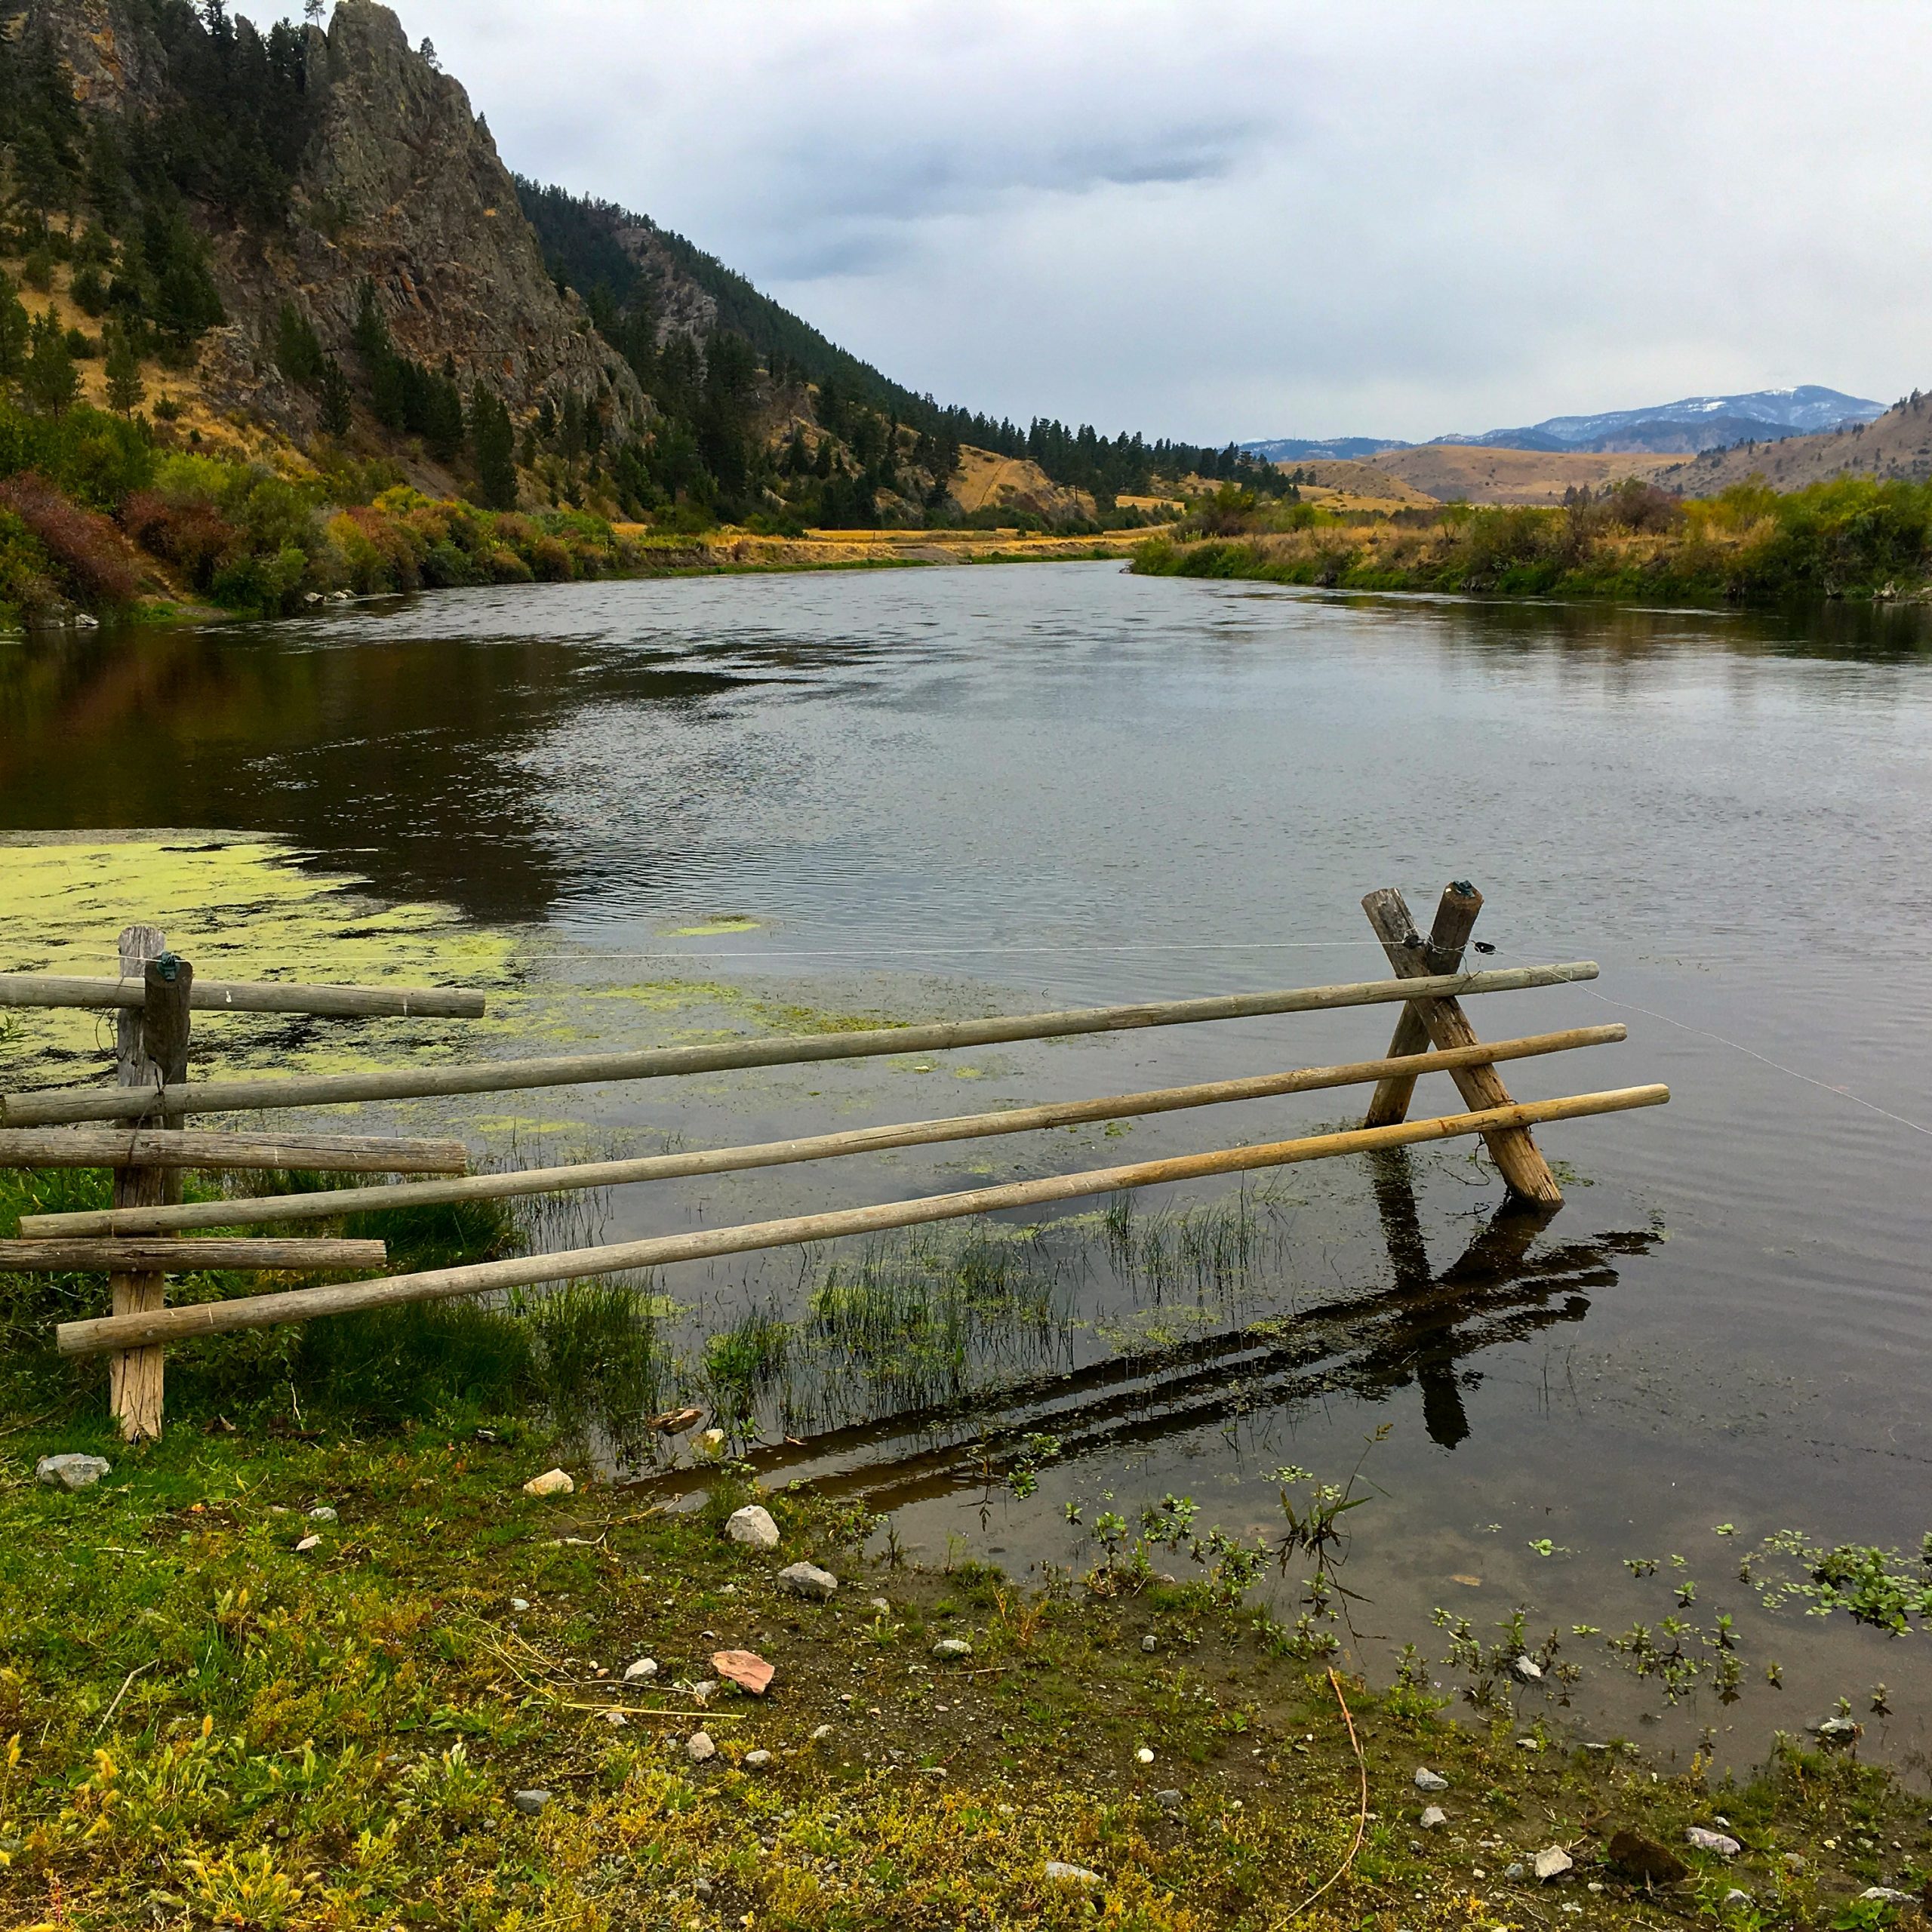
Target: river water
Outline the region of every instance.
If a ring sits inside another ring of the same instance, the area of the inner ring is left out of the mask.
[[[1360,897],[1398,884],[1425,921],[1444,881],[1475,880],[1496,964],[1594,958],[1598,981],[1472,1003],[1487,1035],[1624,1021],[1628,1043],[1506,1068],[1520,1098],[1664,1080],[1670,1106],[1546,1128],[1569,1200],[1547,1226],[1497,1219],[1500,1184],[1462,1143],[1379,1165],[1352,1161],[1070,1208],[1032,1239],[1017,1225],[804,1262],[795,1252],[666,1273],[685,1361],[703,1364],[705,1337],[766,1324],[747,1417],[772,1477],[817,1476],[888,1507],[907,1546],[1086,1567],[1097,1519],[1186,1495],[1202,1527],[1278,1535],[1284,1466],[1340,1481],[1362,1460],[1338,1629],[1349,1658],[1383,1677],[1409,1640],[1453,1687],[1438,1607],[1488,1643],[1520,1604],[1533,1641],[1560,1630],[1575,1721],[1685,1749],[1708,1724],[1728,1756],[1817,1720],[1843,1695],[1895,1762],[1925,1749],[1926,1644],[1760,1601],[1764,1578],[1802,1574],[1788,1555],[1740,1561],[1774,1533],[1916,1550],[1932,1519],[1927,1253],[1932,1003],[1932,635],[1915,612],[1748,615],[1352,597],[1136,577],[1090,564],[535,587],[435,595],[273,626],[0,644],[0,821],[17,856],[86,833],[246,835],[382,906],[435,903],[494,954],[533,1017],[581,995],[574,1025],[614,1045],[734,1031],[749,1012],[918,1019],[1380,977]],[[521,1098],[489,1115],[491,1134],[693,1146],[1220,1077],[1383,1051],[1386,1008]],[[614,1239],[1188,1151],[1346,1123],[1354,1101],[1336,1094],[617,1193],[598,1220]],[[1675,1616],[1697,1676],[1675,1706],[1604,1638]],[[996,1481],[1026,1434],[1056,1438],[1030,1481]],[[1258,1594],[1292,1623],[1304,1558]],[[544,1051],[563,1029],[533,1019],[511,1049]],[[1558,1696],[1555,1674],[1515,1696],[1527,1715]],[[1455,1110],[1440,1077],[1418,1109]]]

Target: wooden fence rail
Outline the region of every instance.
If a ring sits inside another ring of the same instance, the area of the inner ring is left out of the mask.
[[[484,1012],[484,995],[459,989],[200,981],[152,926],[123,932],[118,978],[0,974],[0,1005],[112,1009],[118,1016],[115,1086],[0,1094],[0,1166],[106,1166],[115,1176],[112,1208],[23,1217],[19,1240],[0,1241],[0,1268],[106,1270],[112,1285],[112,1314],[60,1325],[59,1347],[69,1355],[108,1353],[112,1408],[131,1440],[160,1434],[164,1346],[201,1335],[866,1234],[1092,1195],[1469,1136],[1481,1136],[1512,1192],[1553,1208],[1561,1195],[1529,1131],[1534,1124],[1663,1104],[1669,1090],[1654,1084],[1518,1103],[1503,1084],[1500,1063],[1623,1040],[1622,1026],[1580,1027],[1487,1043],[1478,1040],[1460,1002],[1475,995],[1574,984],[1598,977],[1589,961],[1464,972],[1462,958],[1481,896],[1460,882],[1445,893],[1429,939],[1420,936],[1398,893],[1372,893],[1363,903],[1395,977],[1345,984],[681,1047],[341,1074],[188,1082],[190,1011],[293,1012],[343,1017],[470,1017]],[[462,1143],[372,1136],[189,1131],[185,1115],[497,1093],[919,1053],[1379,1004],[1403,1008],[1387,1054],[1380,1059],[721,1149],[469,1176]],[[352,1212],[534,1195],[727,1172],[1143,1115],[1370,1082],[1375,1089],[1364,1127],[899,1201],[426,1272],[166,1307],[166,1275],[208,1267],[331,1272],[381,1265],[381,1242],[247,1235],[183,1238],[186,1231],[332,1219]],[[376,1186],[183,1203],[180,1176],[186,1168],[432,1175]],[[1405,1118],[1417,1079],[1437,1072],[1456,1082],[1468,1111],[1416,1121]]]
[[[189,1004],[195,1010],[343,1017],[478,1017],[486,1012],[485,994],[454,989],[371,988],[331,985],[203,980],[194,986]],[[48,1008],[141,1009],[145,1004],[145,982],[142,977],[101,978],[26,974],[0,974],[0,1005]]]
[[[37,1237],[123,1235],[334,1218],[344,1214],[483,1199],[501,1199],[743,1171],[912,1146],[1059,1128],[1358,1084],[1404,1073],[1409,1079],[1481,1063],[1511,1060],[1623,1041],[1627,1029],[1611,1023],[1414,1056],[1327,1066],[1135,1094],[860,1129],[770,1143],[467,1177],[462,1179],[204,1201],[170,1207],[70,1211],[21,1217],[21,1233]]]
[[[1364,982],[1239,995],[1048,1012],[980,1020],[609,1054],[516,1060],[401,1071],[209,1082],[141,1092],[72,1089],[45,1090],[0,1096],[0,1127],[14,1128],[173,1114],[241,1111],[500,1092],[960,1048],[1140,1029],[1555,986],[1595,979],[1595,963],[1580,961],[1477,973]]]
[[[903,1201],[331,1286],[260,1295],[60,1324],[56,1335],[62,1353],[83,1355],[390,1306],[438,1300],[783,1246],[801,1244],[1176,1182],[1529,1127],[1533,1124],[1665,1104],[1670,1095],[1663,1085],[1647,1085],[1132,1164]]]

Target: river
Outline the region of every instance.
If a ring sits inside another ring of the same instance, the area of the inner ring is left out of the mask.
[[[688,1360],[749,1315],[796,1331],[753,1392],[774,1470],[844,1482],[888,1506],[907,1546],[1085,1567],[1096,1519],[1184,1494],[1230,1533],[1279,1532],[1282,1466],[1345,1481],[1372,1434],[1341,1577],[1346,1654],[1380,1677],[1411,1639],[1449,1684],[1437,1607],[1488,1642],[1521,1604],[1533,1640],[1560,1630],[1575,1721],[1687,1749],[1708,1724],[1732,1755],[1850,1703],[1895,1762],[1926,1749],[1925,1642],[1763,1604],[1739,1564],[1772,1532],[1916,1549],[1931,1522],[1927,1251],[1932,1004],[1932,629],[1909,611],[1769,616],[1368,597],[1132,577],[1103,563],[517,587],[367,605],[283,624],[0,642],[0,878],[66,851],[248,849],[272,875],[354,890],[362,948],[382,946],[386,909],[426,906],[511,989],[502,1044],[709,1037],[759,1016],[951,1016],[1379,977],[1361,895],[1398,884],[1424,920],[1447,880],[1475,880],[1496,964],[1594,958],[1598,982],[1472,1002],[1486,1034],[1624,1021],[1628,1043],[1505,1069],[1519,1098],[1665,1080],[1669,1107],[1544,1129],[1569,1201],[1546,1227],[1493,1224],[1500,1186],[1466,1146],[1138,1198],[1131,1217],[1078,1204],[1044,1236],[881,1248],[814,1274],[794,1253],[667,1273]],[[537,1096],[442,1117],[507,1145],[697,1145],[1215,1078],[1384,1051],[1389,1008]],[[1140,1122],[628,1191],[598,1211],[613,1238],[915,1193],[1345,1124],[1352,1102],[1332,1092]],[[1675,1706],[1604,1638],[1675,1615],[1700,1673]],[[59,904],[103,934],[142,910],[103,858],[58,881]],[[1058,1438],[1020,1487],[974,1481],[973,1443],[1004,1428]],[[20,917],[0,931],[21,965],[79,958],[32,943]],[[1291,1623],[1306,1560],[1260,1592]],[[1737,1629],[1735,1702],[1720,1696],[1722,1612]],[[216,956],[191,909],[170,924],[183,951]],[[964,1300],[933,1281],[965,1256],[976,1284]],[[1439,1075],[1420,1107],[1454,1110]]]

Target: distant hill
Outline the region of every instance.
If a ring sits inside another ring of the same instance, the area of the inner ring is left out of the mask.
[[[1720,450],[1709,450],[1657,473],[1656,479],[1662,486],[1687,496],[1706,496],[1757,476],[1780,491],[1847,475],[1922,481],[1932,476],[1932,395],[1915,392],[1870,421],[1851,423],[1823,434],[1746,441]]]
[[[1437,500],[1486,504],[1556,504],[1570,488],[1595,489],[1633,475],[1648,476],[1670,465],[1669,456],[1644,452],[1596,452],[1572,450],[1534,451],[1487,445],[1434,443],[1380,453],[1359,466],[1380,471]]]
[[[1241,445],[1242,449],[1266,460],[1293,464],[1306,460],[1355,460],[1386,450],[1408,447],[1396,440],[1367,437],[1344,437],[1329,439],[1278,438]]]
[[[1317,441],[1281,438],[1244,444],[1241,448],[1269,460],[1294,463],[1312,459],[1367,457],[1417,447],[1464,446],[1553,453],[1620,451],[1688,454],[1746,441],[1761,443],[1831,431],[1846,423],[1870,422],[1884,414],[1884,405],[1817,385],[1727,395],[1694,396],[1636,409],[1549,417],[1536,423],[1474,434],[1447,434],[1420,445],[1373,438],[1352,437]]]

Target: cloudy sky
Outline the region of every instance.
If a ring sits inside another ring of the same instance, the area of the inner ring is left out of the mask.
[[[411,37],[430,36],[517,169],[635,207],[707,248],[855,352],[909,386],[1024,420],[1035,412],[1200,440],[1361,433],[1416,438],[1703,393],[1817,381],[1884,401],[1932,382],[1932,10],[1921,1],[1561,3],[1106,0],[400,0]]]

